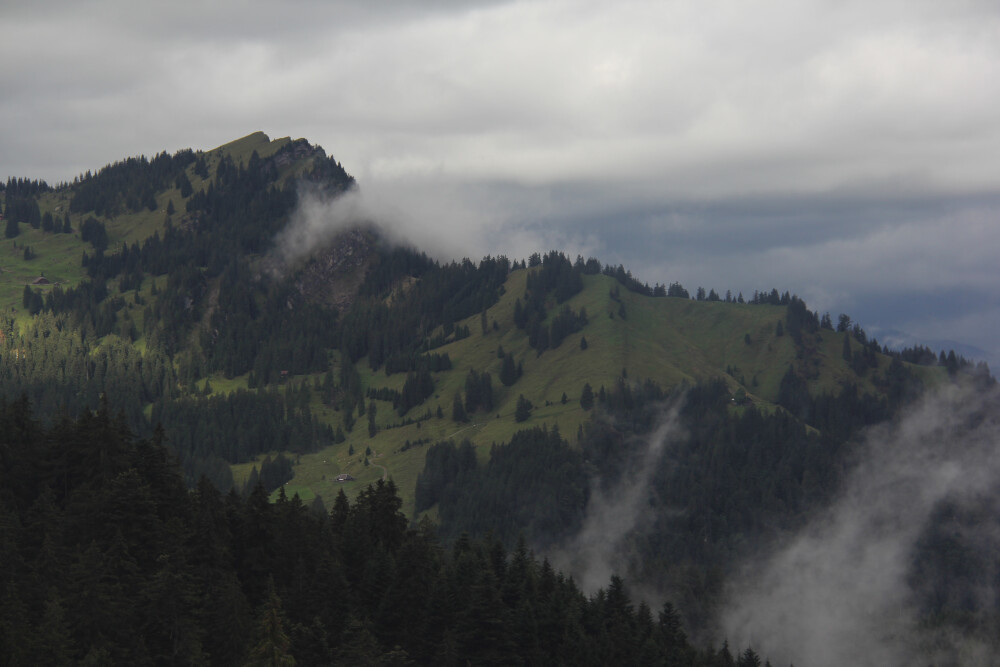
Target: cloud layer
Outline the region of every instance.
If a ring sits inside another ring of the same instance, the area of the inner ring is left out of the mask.
[[[938,664],[987,665],[996,661],[991,648],[976,640],[956,634],[936,635],[920,625],[911,577],[916,543],[941,501],[981,503],[990,493],[995,497],[1000,476],[1000,423],[997,416],[997,391],[979,393],[951,388],[925,398],[897,423],[870,430],[856,466],[839,499],[828,510],[762,560],[746,564],[743,576],[730,585],[730,601],[721,623],[732,645],[750,645],[773,662],[816,665],[867,664],[879,665]],[[994,554],[1000,542],[995,526],[971,536]],[[996,595],[996,572],[980,572],[979,587],[987,595]]]

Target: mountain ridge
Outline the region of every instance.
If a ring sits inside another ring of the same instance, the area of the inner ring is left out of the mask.
[[[233,501],[311,508],[325,521],[342,519],[351,499],[363,507],[392,483],[386,502],[395,523],[436,521],[436,531],[462,549],[462,533],[489,535],[502,548],[574,549],[679,600],[692,635],[715,643],[713,621],[728,578],[752,550],[791,535],[832,502],[850,474],[866,428],[900,419],[909,405],[935,388],[964,384],[972,395],[993,396],[990,370],[957,354],[883,347],[848,317],[816,313],[791,292],[761,291],[747,296],[641,282],[625,269],[553,250],[518,260],[500,256],[442,262],[382,236],[375,221],[326,216],[322,204],[357,186],[344,167],[309,142],[254,133],[214,149],[127,159],[54,189],[18,180],[3,187],[7,237],[0,244],[0,399],[57,430],[77,413],[81,424],[110,424],[169,447],[189,488],[231,490]],[[310,191],[324,192],[312,222],[337,224],[324,245],[307,244],[308,254],[285,264],[278,246]],[[930,525],[918,552],[941,590],[963,591],[962,567],[942,548],[948,516]],[[924,591],[928,625],[947,626],[963,595],[943,598]],[[610,532],[592,518],[609,506],[625,529]],[[609,542],[599,548],[575,540],[589,531]],[[977,607],[984,628],[996,617]],[[971,525],[979,509],[958,516]],[[50,284],[32,284],[43,273]]]
[[[679,383],[721,379],[742,404],[755,404],[769,411],[776,409],[782,379],[794,366],[812,393],[834,392],[853,382],[863,393],[880,394],[872,379],[888,370],[890,359],[879,347],[860,376],[845,359],[841,345],[851,334],[817,326],[807,337],[779,331],[788,321],[789,294],[754,294],[751,306],[701,290],[693,300],[679,284],[651,289],[622,268],[603,267],[593,258],[568,270],[584,276],[585,288],[562,304],[543,296],[537,325],[547,334],[561,308],[587,313],[588,322],[555,350],[536,350],[515,321],[515,305],[527,292],[528,275],[546,269],[547,259],[535,254],[530,267],[508,269],[493,304],[476,307],[454,322],[446,312],[433,313],[417,334],[444,344],[438,352],[454,356],[455,371],[439,371],[433,411],[450,412],[452,396],[463,394],[468,370],[499,374],[498,347],[505,347],[523,363],[531,387],[526,398],[537,406],[527,426],[563,417],[563,428],[578,429],[586,419],[576,400],[584,384],[609,388],[623,375],[656,382],[667,389]],[[21,323],[28,290],[51,296],[87,283],[97,261],[140,255],[152,240],[220,233],[220,225],[245,225],[246,215],[258,216],[265,234],[276,234],[293,214],[297,179],[333,183],[333,193],[354,187],[354,180],[320,148],[303,139],[275,138],[256,132],[207,151],[180,151],[173,156],[129,159],[36,197],[40,216],[63,214],[74,233],[52,235],[30,222],[9,243],[33,249],[34,259],[22,259],[0,279],[0,299]],[[227,392],[318,375],[283,367],[255,368],[256,376],[204,367],[227,322],[252,315],[225,314],[233,301],[249,305],[249,313],[268,307],[266,292],[284,279],[292,280],[292,289],[280,301],[285,309],[295,309],[297,300],[346,313],[352,306],[374,266],[385,276],[377,290],[363,298],[385,299],[410,293],[430,264],[418,251],[393,255],[371,227],[344,231],[301,266],[277,270],[272,263],[272,236],[254,239],[234,226],[236,248],[250,248],[251,272],[235,272],[240,289],[223,288],[225,257],[211,258],[212,246],[192,246],[212,268],[176,295],[182,306],[172,327],[187,327],[193,337],[173,354],[173,365],[189,389]],[[131,331],[140,350],[149,343],[146,327],[157,328],[157,317],[147,314],[172,274],[139,268],[139,273],[91,277],[135,299],[112,314],[118,331]],[[112,191],[117,212],[69,211],[82,192],[117,174],[118,182],[140,182],[127,188],[146,193],[129,204],[128,196]],[[309,411],[332,429],[347,427],[343,411],[312,397]],[[359,373],[366,390],[401,391],[403,375],[385,377],[363,370]],[[219,204],[207,203],[227,188],[251,188],[234,199],[238,218],[220,218]],[[107,234],[107,251],[89,250],[81,232],[87,219]],[[501,417],[502,427],[488,423],[480,438],[508,439],[521,424]],[[318,346],[331,355],[328,371],[343,372],[342,342],[330,339]],[[498,388],[500,413],[512,416],[519,392]],[[47,272],[54,284],[48,287],[24,287],[29,278]],[[383,451],[401,448],[406,439],[375,439]],[[92,258],[90,267],[74,267],[70,258],[82,250]],[[930,382],[937,382],[931,368],[915,366],[910,371]],[[152,189],[150,172],[174,173],[160,178],[161,190]],[[381,415],[394,412],[391,403],[373,399]],[[444,437],[453,431],[444,417],[434,437]],[[407,461],[398,472],[409,480],[414,477],[414,465]],[[854,330],[855,345],[871,345],[862,331]],[[462,340],[452,340],[455,325],[471,334]],[[264,287],[262,275],[278,272],[271,287]],[[590,343],[587,355],[577,349],[581,337]],[[273,204],[260,203],[266,185]],[[382,365],[362,354],[374,371]],[[229,336],[239,338],[241,331],[230,326]],[[316,492],[303,485],[298,489],[308,496]],[[364,396],[354,398],[360,413]],[[132,181],[118,173],[131,169]],[[237,477],[248,474],[237,465]]]

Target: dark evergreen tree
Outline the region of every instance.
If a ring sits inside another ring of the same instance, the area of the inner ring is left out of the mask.
[[[503,385],[508,387],[513,385],[518,380],[518,372],[511,354],[506,354],[503,359],[499,376],[500,381]]]
[[[469,419],[463,402],[460,394],[456,393],[453,402],[451,417],[453,421],[460,423],[465,423],[469,421]]]
[[[522,395],[519,396],[516,406],[515,415],[515,422],[525,422],[530,416],[531,411],[533,407],[532,402],[528,400]]]
[[[266,599],[259,614],[258,624],[256,633],[257,639],[249,653],[246,665],[274,667],[292,667],[297,663],[290,652],[290,640],[284,628],[284,622],[280,600],[275,592],[273,579],[269,579]]]

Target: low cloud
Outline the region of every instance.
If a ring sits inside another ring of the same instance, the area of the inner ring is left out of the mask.
[[[918,591],[913,589],[912,571],[917,543],[940,503],[982,503],[984,497],[997,494],[1000,475],[1000,424],[997,419],[998,393],[949,388],[926,398],[895,423],[868,431],[857,464],[837,502],[800,532],[777,547],[768,557],[746,564],[742,575],[731,583],[720,625],[732,646],[750,645],[773,662],[816,665],[866,664],[879,665],[933,664],[995,665],[995,656],[984,642],[949,630],[938,632],[920,626]],[[995,523],[975,536],[977,542],[991,544],[990,553],[995,554],[1000,542]],[[997,572],[981,572],[980,592],[994,599]]]
[[[643,527],[643,523],[649,516],[648,506],[652,479],[659,461],[670,444],[683,436],[678,416],[680,406],[678,402],[668,409],[658,427],[646,437],[644,446],[626,468],[613,488],[604,490],[595,482],[581,530],[569,544],[549,556],[556,568],[571,574],[585,592],[592,593],[607,585],[612,575],[624,575],[630,568],[629,555],[623,548],[629,535]]]
[[[482,214],[465,206],[462,200],[450,197],[432,198],[417,188],[353,188],[343,193],[331,193],[311,184],[301,184],[299,194],[299,202],[287,227],[276,237],[276,251],[286,264],[294,264],[329,243],[339,233],[358,227],[376,228],[389,242],[412,246],[438,259],[451,259],[467,255],[478,244],[477,233],[486,226]]]
[[[331,193],[310,184],[300,185],[299,202],[287,227],[276,237],[276,252],[286,264],[294,264],[331,241],[340,232],[359,226],[377,228],[388,241],[413,247],[440,261],[459,260],[466,257],[476,261],[487,255],[505,255],[512,259],[523,259],[532,253],[556,248],[574,258],[577,253],[586,257],[597,251],[599,244],[594,235],[580,234],[573,230],[523,222],[523,216],[545,215],[550,205],[543,193],[516,190],[525,196],[515,204],[513,194],[505,188],[475,188],[445,180],[408,178],[404,179],[381,179],[343,193]],[[512,215],[512,208],[517,208],[519,215]]]

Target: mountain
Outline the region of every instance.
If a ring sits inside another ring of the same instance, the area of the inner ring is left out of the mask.
[[[276,442],[195,445],[190,426],[166,424],[191,480],[208,469],[226,487],[223,463],[234,464],[237,481],[250,477],[252,456],[292,449],[300,455],[289,491],[329,498],[341,487],[330,481],[346,471],[364,484],[388,470],[400,484],[408,509],[424,452],[405,443],[448,439],[458,431],[480,449],[506,440],[520,427],[548,424],[573,435],[591,416],[578,405],[583,385],[610,390],[624,375],[632,384],[650,380],[666,391],[680,383],[720,379],[742,403],[773,411],[783,378],[791,365],[814,396],[853,384],[863,393],[886,396],[882,377],[891,359],[855,331],[856,346],[872,355],[861,366],[843,361],[841,334],[810,321],[810,335],[802,339],[787,312],[793,297],[772,292],[720,299],[715,291],[691,300],[681,285],[647,287],[624,269],[578,258],[571,267],[558,253],[534,256],[526,267],[502,257],[438,267],[415,249],[393,247],[366,222],[325,235],[290,267],[280,237],[302,201],[320,188],[329,196],[353,188],[353,179],[318,146],[256,133],[215,149],[126,159],[57,187],[11,178],[4,190],[8,229],[8,256],[0,274],[0,304],[12,332],[49,315],[65,318],[80,333],[79,354],[110,354],[154,369],[137,391],[107,380],[115,368],[83,369],[70,379],[63,363],[56,376],[68,386],[50,396],[38,381],[52,370],[19,367],[3,390],[9,396],[28,388],[35,405],[48,414],[64,408],[73,414],[105,392],[141,434],[149,429],[149,417],[178,420],[177,407],[210,394],[219,404],[238,390],[265,388],[273,405],[289,386],[326,380],[327,401],[318,390],[306,391],[299,402],[309,433],[304,442],[282,445],[293,435],[271,429]],[[405,372],[385,373],[389,355],[418,355],[432,346],[452,364],[434,371],[434,392],[400,415],[397,394],[405,387]],[[464,394],[468,372],[489,373],[495,387],[493,415],[479,414],[460,430],[450,418],[456,394]],[[517,303],[527,310],[527,275],[540,270],[575,277],[571,295],[540,294],[529,318],[515,323]],[[360,414],[345,418],[336,382],[357,371],[351,409],[361,414],[374,400],[376,436],[350,428]],[[521,366],[524,376],[511,388],[499,383],[501,346]],[[414,307],[427,312],[406,314],[414,331],[385,331],[384,319]],[[542,328],[548,336],[554,322],[563,341],[542,353],[533,337]],[[526,423],[513,419],[521,395],[535,407]],[[340,427],[346,439],[339,446],[310,453],[331,436]],[[935,369],[914,366],[916,377],[934,383]],[[364,466],[363,449],[375,450],[379,467]],[[557,318],[563,308],[583,318]]]
[[[344,218],[333,203],[357,186],[342,165],[306,140],[277,139],[256,133],[215,149],[126,159],[58,186],[12,178],[4,186],[5,237],[0,265],[0,392],[9,405],[24,395],[46,429],[92,409],[121,414],[120,427],[165,444],[179,462],[188,488],[203,476],[221,490],[293,497],[324,511],[336,502],[370,499],[370,483],[392,479],[405,517],[433,519],[445,540],[485,534],[512,549],[519,539],[565,565],[584,586],[602,586],[615,571],[675,599],[693,636],[710,644],[718,638],[717,614],[726,586],[747,555],[802,529],[850,483],[863,430],[902,415],[931,391],[957,386],[990,395],[994,382],[985,365],[924,348],[888,349],[843,315],[836,323],[792,294],[771,288],[746,295],[641,282],[624,267],[550,251],[523,259],[500,257],[443,262],[387,239],[373,220]],[[921,621],[944,626],[972,616],[982,632],[996,624],[996,611],[931,591]],[[934,558],[940,524],[929,523],[918,557],[950,591],[970,589],[959,574],[971,562]]]

